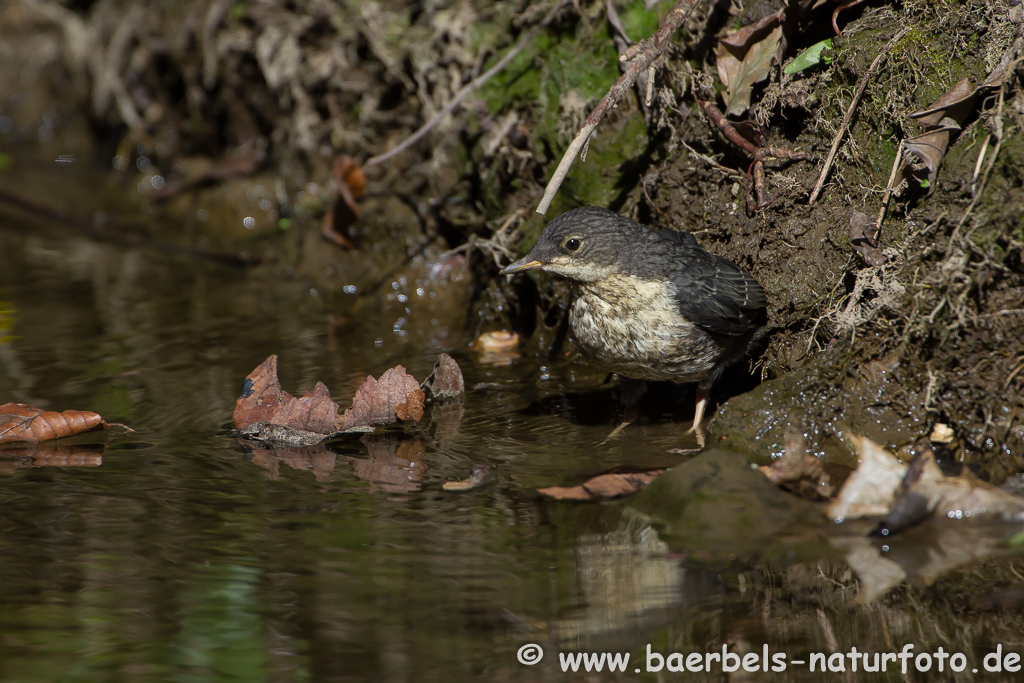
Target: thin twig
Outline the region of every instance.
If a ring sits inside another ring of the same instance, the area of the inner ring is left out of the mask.
[[[636,55],[633,61],[590,114],[564,154],[549,182],[536,211],[541,214],[546,213],[557,191],[567,174],[577,155],[582,151],[601,120],[607,111],[622,98],[636,80],[669,45],[669,39],[697,5],[700,0],[677,0],[676,4],[663,19],[657,33],[633,46],[640,49],[632,52]]]
[[[495,65],[460,89],[458,93],[436,114],[411,135],[392,149],[367,160],[364,166],[368,167],[382,163],[403,152],[420,140],[457,107],[474,91],[499,72],[524,49],[540,29],[548,25],[562,8],[571,0],[560,0],[547,14],[542,21],[531,28]]]
[[[902,152],[904,141],[901,139],[897,150],[890,176],[883,194],[882,203],[876,223],[873,241],[877,242],[881,229],[885,214],[888,208],[891,197],[894,191],[893,186],[896,176],[901,165],[902,157]]]
[[[993,134],[989,133],[986,136],[981,149],[977,158],[972,177],[972,196],[977,194],[978,186],[977,182],[987,151],[992,135]]]
[[[961,229],[968,219],[985,190],[991,172],[1000,151],[1002,140],[1004,136],[1002,121],[1005,87],[1005,83],[1000,87],[994,125],[995,129],[993,133],[996,140],[991,156],[979,183],[975,194],[953,232],[950,239],[950,245],[957,240]]]
[[[867,86],[869,80],[883,58],[890,53],[895,44],[909,32],[911,28],[907,27],[898,32],[883,48],[873,61],[868,70],[861,79],[839,129],[834,139],[824,166],[809,200],[809,205],[814,205],[820,194],[843,137],[847,130],[855,110]]]

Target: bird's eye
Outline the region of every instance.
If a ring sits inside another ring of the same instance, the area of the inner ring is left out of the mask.
[[[570,252],[574,252],[578,250],[581,245],[581,240],[577,238],[569,238],[563,245],[566,250]]]

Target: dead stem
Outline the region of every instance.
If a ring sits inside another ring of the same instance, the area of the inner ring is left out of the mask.
[[[548,25],[563,7],[568,4],[571,0],[560,0],[545,16],[542,21],[531,28],[495,65],[460,89],[452,99],[428,121],[411,135],[392,149],[368,159],[363,166],[368,167],[382,163],[401,153],[420,140],[468,97],[472,93],[500,71],[525,48],[540,29]]]
[[[887,182],[886,188],[883,194],[882,203],[876,223],[873,239],[876,244],[881,232],[881,228],[884,217],[889,205],[890,200],[893,193],[893,184],[900,167],[901,167],[903,145],[904,141],[901,139],[896,153],[890,176]]]
[[[668,47],[669,39],[697,5],[699,0],[677,0],[676,4],[663,19],[657,32],[652,36],[632,46],[626,55],[633,55],[631,64],[592,111],[564,154],[549,182],[536,211],[541,214],[545,214],[574,161],[577,154],[585,153],[585,148],[600,121],[609,109],[617,103],[636,80]]]
[[[855,110],[867,86],[869,80],[883,58],[890,53],[898,41],[910,31],[910,26],[899,31],[883,48],[873,61],[868,70],[861,79],[839,129],[836,134],[822,170],[815,187],[809,199],[809,205],[814,205],[820,194],[837,152],[840,143],[847,130]]]

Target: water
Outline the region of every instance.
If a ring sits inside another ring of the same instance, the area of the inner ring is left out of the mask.
[[[616,398],[598,371],[569,353],[548,362],[537,340],[514,355],[480,355],[467,346],[478,326],[465,324],[469,282],[458,260],[399,238],[345,254],[323,244],[312,222],[277,235],[239,236],[218,225],[173,215],[131,216],[147,236],[178,244],[278,252],[276,263],[242,269],[154,248],[107,243],[12,211],[0,213],[0,402],[19,401],[50,409],[93,410],[136,430],[90,434],[63,444],[60,451],[7,450],[0,460],[0,681],[497,681],[584,680],[561,672],[557,653],[595,650],[632,653],[630,669],[608,680],[663,680],[642,672],[648,643],[659,652],[717,650],[726,642],[736,652],[834,652],[854,646],[882,652],[916,641],[919,651],[942,644],[966,647],[975,663],[991,641],[980,636],[935,635],[964,631],[964,617],[949,605],[921,607],[918,593],[898,588],[891,604],[856,605],[856,580],[821,530],[773,532],[771,551],[696,557],[669,547],[646,519],[623,504],[560,503],[540,497],[534,488],[581,481],[600,472],[672,466],[684,458],[670,450],[695,446],[685,432],[690,403],[658,396],[664,407],[609,444],[600,443],[617,421]],[[233,404],[244,377],[271,353],[278,354],[281,383],[295,395],[323,380],[344,409],[360,381],[400,363],[422,380],[442,350],[459,359],[469,391],[464,403],[428,406],[423,422],[330,441],[325,448],[271,452],[248,447],[230,435]],[[54,202],[57,209],[87,216],[109,180],[74,176]],[[442,483],[465,478],[477,463],[492,468],[485,486],[462,494],[442,491]],[[1020,634],[992,607],[992,639],[1011,644]],[[519,664],[516,652],[530,642],[548,652],[536,667]],[[979,596],[1008,568],[988,565]],[[785,676],[805,680],[845,680],[805,672]],[[365,229],[380,238],[389,228],[380,220]]]

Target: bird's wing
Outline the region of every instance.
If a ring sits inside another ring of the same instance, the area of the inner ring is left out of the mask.
[[[699,248],[699,245],[696,239],[691,233],[667,228],[654,229],[658,236],[662,238],[680,245],[688,247]]]
[[[674,274],[672,279],[677,288],[676,296],[681,314],[696,325],[711,332],[728,335],[742,335],[763,324],[767,302],[764,290],[754,278],[726,259],[705,252],[692,255],[681,269]]]

